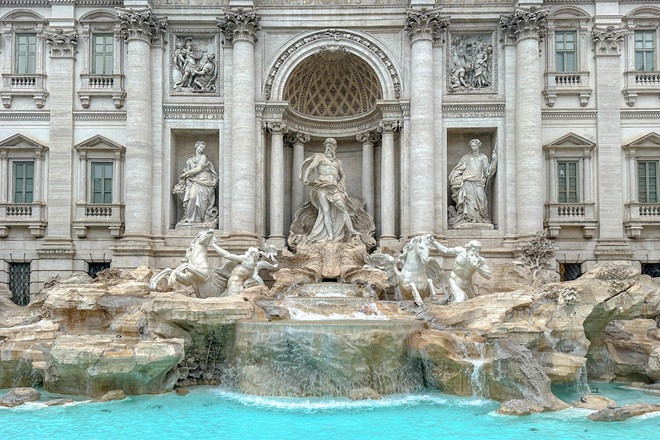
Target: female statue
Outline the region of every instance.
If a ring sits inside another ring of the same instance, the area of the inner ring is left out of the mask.
[[[215,189],[218,183],[218,176],[212,164],[204,153],[207,143],[198,140],[195,144],[195,154],[189,157],[177,183],[174,188],[174,194],[183,194],[183,202],[184,214],[177,226],[181,224],[202,224],[206,227],[216,227],[218,213],[215,207]]]

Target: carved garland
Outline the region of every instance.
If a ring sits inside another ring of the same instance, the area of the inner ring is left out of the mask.
[[[291,45],[282,53],[269,73],[266,80],[265,93],[266,100],[269,100],[271,96],[273,83],[276,75],[286,60],[294,53],[305,46],[316,41],[324,39],[332,39],[336,41],[343,40],[353,41],[365,47],[374,53],[383,63],[387,69],[393,82],[396,100],[401,97],[401,82],[392,62],[388,56],[375,44],[361,36],[348,31],[344,31],[335,29],[329,29],[315,34],[303,37]]]

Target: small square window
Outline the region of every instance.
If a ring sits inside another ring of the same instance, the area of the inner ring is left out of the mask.
[[[635,31],[634,37],[635,39],[635,69],[638,71],[652,71],[656,70],[656,31]]]
[[[16,304],[22,306],[28,305],[30,301],[30,282],[31,264],[29,263],[9,263],[9,288],[12,293],[12,301]]]
[[[560,281],[570,281],[574,280],[578,278],[582,275],[581,269],[581,265],[578,263],[560,263],[559,265]]]
[[[36,74],[36,69],[37,43],[37,38],[36,34],[16,34],[15,73],[20,74]]]
[[[643,161],[641,160],[637,162],[638,174],[638,201],[641,203],[658,203],[658,175],[659,161]]]
[[[13,161],[13,203],[32,203],[34,195],[34,161]]]
[[[113,184],[113,162],[91,162],[92,174],[92,198],[91,203],[98,204],[111,204],[113,200],[112,188]]]

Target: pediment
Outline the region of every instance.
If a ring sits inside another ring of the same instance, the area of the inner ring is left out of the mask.
[[[624,149],[635,148],[660,148],[660,136],[658,133],[652,132],[634,141],[623,146]]]
[[[578,148],[593,148],[597,145],[595,143],[583,137],[571,132],[548,144],[544,146],[544,149],[555,148],[569,148],[573,147]]]
[[[653,6],[643,6],[636,9],[632,11],[623,18],[625,19],[656,19],[660,17],[660,8]]]
[[[582,9],[575,7],[571,6],[567,6],[555,10],[548,16],[548,20],[562,20],[591,19],[588,13]]]
[[[1,141],[0,142],[0,150],[9,150],[13,151],[26,150],[48,150],[48,148],[43,142],[33,139],[21,134],[15,134]]]
[[[96,135],[75,145],[74,148],[79,151],[105,151],[103,152],[112,151],[117,151],[122,153],[125,151],[125,147],[101,135]]]

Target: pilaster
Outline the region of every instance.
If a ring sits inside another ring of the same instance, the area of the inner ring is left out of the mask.
[[[380,166],[381,170],[380,189],[380,217],[381,231],[379,243],[380,247],[388,247],[393,248],[397,246],[398,242],[396,234],[396,199],[395,174],[396,174],[395,165],[394,133],[401,131],[402,123],[399,121],[388,121],[380,122],[379,129],[382,138],[381,143],[381,161]]]
[[[269,233],[268,242],[279,249],[284,249],[285,245],[284,216],[284,136],[286,129],[286,124],[282,121],[264,123],[264,131],[271,136],[270,163],[269,200]]]
[[[377,131],[367,131],[357,135],[356,138],[361,143],[363,148],[362,155],[362,174],[361,178],[362,182],[362,197],[366,206],[366,210],[373,218],[375,214],[374,208],[375,204],[374,175],[374,144],[379,141],[381,137]]]
[[[304,161],[304,144],[311,139],[310,135],[297,132],[291,132],[286,135],[286,141],[292,145],[293,150],[292,171],[291,176],[292,180],[291,184],[292,190],[292,201],[291,205],[292,211],[291,216],[293,217],[298,209],[303,205],[304,199],[305,187],[299,177],[300,170]]]

